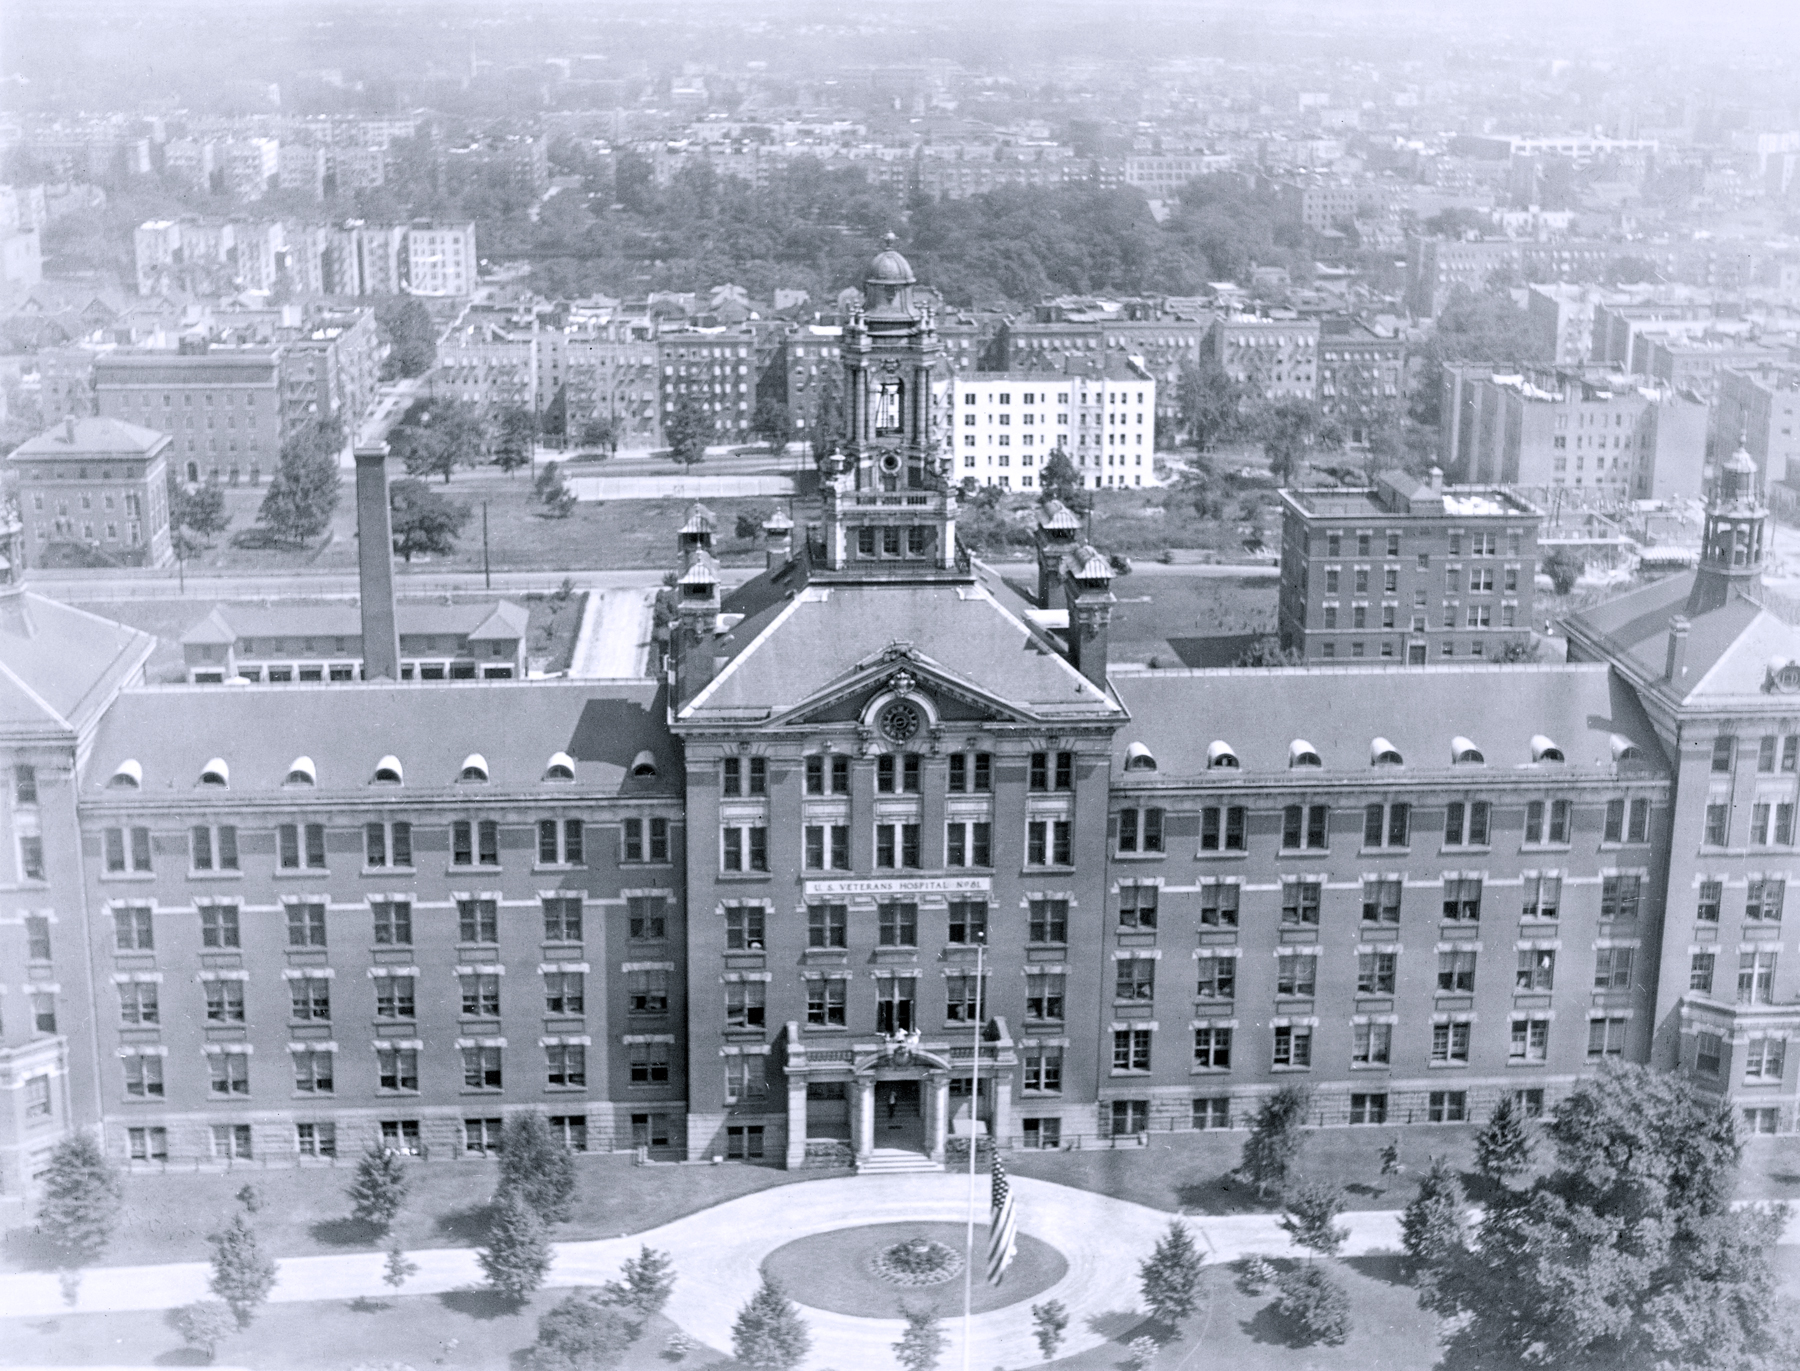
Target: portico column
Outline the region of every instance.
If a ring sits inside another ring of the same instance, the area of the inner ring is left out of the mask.
[[[1011,1118],[1011,1091],[1012,1083],[1010,1074],[996,1074],[994,1081],[992,1112],[990,1126],[990,1135],[997,1149],[1010,1134]]]
[[[936,1072],[929,1079],[929,1126],[928,1131],[929,1153],[932,1160],[941,1162],[944,1158],[949,1114],[949,1078],[946,1072]]]
[[[805,1077],[790,1077],[788,1083],[787,1118],[786,1169],[797,1169],[804,1165],[806,1151],[807,1127],[807,1089]]]
[[[872,1079],[858,1077],[852,1081],[852,1106],[851,1113],[852,1143],[855,1156],[860,1160],[868,1159],[873,1149],[874,1115],[874,1096]]]

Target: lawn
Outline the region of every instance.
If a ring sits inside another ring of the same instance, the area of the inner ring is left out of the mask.
[[[887,1282],[870,1269],[869,1262],[885,1248],[921,1236],[949,1247],[960,1258],[966,1251],[966,1230],[960,1223],[899,1223],[871,1225],[811,1235],[775,1249],[763,1259],[761,1270],[806,1306],[860,1317],[899,1318],[901,1301],[916,1306],[932,1303],[941,1310],[961,1309],[966,1269],[959,1264],[954,1275],[931,1285],[907,1287]],[[987,1283],[979,1269],[985,1255],[985,1233],[978,1239],[974,1254],[977,1268],[970,1286],[973,1312],[979,1314],[1038,1295],[1065,1278],[1069,1265],[1056,1248],[1023,1232],[1017,1238],[1018,1252],[1000,1288]]]
[[[124,1217],[103,1261],[110,1266],[208,1259],[205,1237],[234,1212],[234,1195],[246,1182],[256,1186],[263,1200],[256,1221],[265,1249],[280,1257],[383,1249],[396,1239],[407,1248],[475,1246],[485,1237],[486,1205],[495,1185],[497,1165],[481,1159],[411,1164],[412,1190],[389,1239],[376,1239],[350,1218],[344,1191],[354,1177],[354,1159],[330,1168],[281,1168],[126,1175]],[[571,1221],[552,1230],[553,1241],[608,1238],[648,1229],[742,1195],[771,1187],[843,1173],[821,1170],[789,1171],[741,1164],[635,1166],[628,1155],[578,1156],[579,1190]],[[29,1230],[21,1226],[8,1232],[0,1264],[13,1271],[32,1266],[36,1257]]]
[[[222,1366],[254,1366],[260,1371],[347,1371],[356,1367],[439,1367],[491,1371],[520,1363],[520,1354],[535,1341],[537,1319],[567,1295],[565,1290],[545,1291],[516,1311],[480,1289],[425,1296],[403,1296],[368,1301],[267,1304],[249,1330],[233,1335],[218,1347],[215,1360]],[[181,1340],[162,1312],[132,1312],[0,1320],[0,1366],[206,1365],[204,1358]],[[652,1319],[621,1365],[621,1371],[669,1371],[675,1367],[697,1369],[731,1364],[721,1353],[700,1350],[677,1362],[662,1355],[674,1325],[661,1317]]]

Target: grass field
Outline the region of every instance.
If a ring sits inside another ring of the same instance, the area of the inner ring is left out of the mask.
[[[862,1317],[899,1318],[901,1301],[913,1306],[934,1305],[942,1312],[962,1307],[965,1268],[959,1266],[955,1276],[937,1284],[910,1288],[887,1282],[870,1270],[869,1263],[884,1248],[921,1236],[949,1247],[959,1257],[965,1253],[967,1233],[962,1224],[934,1222],[930,1223],[887,1223],[811,1235],[775,1249],[763,1259],[761,1270],[806,1306]],[[1023,1232],[1018,1236],[1018,1252],[1000,1288],[987,1283],[979,1268],[985,1250],[979,1241],[974,1254],[977,1266],[971,1286],[973,1312],[982,1313],[1035,1296],[1063,1279],[1069,1265],[1056,1248]]]

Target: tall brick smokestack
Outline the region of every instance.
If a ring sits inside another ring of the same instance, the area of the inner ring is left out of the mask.
[[[389,449],[385,443],[355,449],[359,577],[364,680],[400,680],[400,664],[392,557],[391,515],[385,463]]]

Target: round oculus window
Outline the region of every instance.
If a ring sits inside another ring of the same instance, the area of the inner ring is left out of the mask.
[[[912,705],[902,702],[896,702],[885,708],[880,716],[879,725],[884,735],[895,741],[903,742],[909,740],[917,734],[921,725],[920,713]]]

